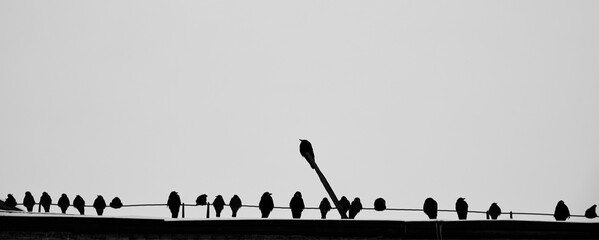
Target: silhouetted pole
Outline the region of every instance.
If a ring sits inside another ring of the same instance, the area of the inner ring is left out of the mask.
[[[185,218],[185,203],[182,203],[182,218]]]
[[[210,218],[210,204],[208,201],[207,203],[206,206],[207,204],[206,218]]]
[[[313,157],[309,154],[307,154],[306,157],[313,165],[316,172],[319,177],[319,178],[329,195],[332,200],[342,219],[346,219],[348,218],[345,212],[346,211],[343,211],[341,206],[335,194],[327,180],[323,174],[320,170]]]

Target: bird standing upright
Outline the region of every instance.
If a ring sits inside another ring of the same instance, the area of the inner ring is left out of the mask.
[[[304,202],[302,197],[301,192],[297,191],[292,198],[289,205],[291,209],[292,213],[292,217],[295,219],[297,219],[301,218],[302,211],[306,208],[305,207]]]
[[[263,218],[268,218],[268,217],[270,213],[273,209],[274,207],[274,203],[270,193],[268,192],[263,193],[263,194],[259,203],[259,208],[260,210],[262,215],[260,216]]]
[[[47,214],[50,210],[50,207],[52,203],[52,199],[51,198],[47,192],[43,192],[41,197],[40,200],[40,204],[44,209],[44,210]]]
[[[570,217],[570,213],[568,208],[565,204],[564,201],[561,200],[557,203],[554,214],[554,218],[558,221],[564,221]]]
[[[73,202],[73,207],[74,207],[78,210],[81,215],[84,215],[84,210],[85,202],[83,198],[79,195],[76,195],[76,196]]]
[[[221,195],[217,195],[215,198],[215,200],[213,202],[213,206],[215,210],[216,214],[216,217],[220,217],[221,213],[224,208],[225,203],[223,198]]]
[[[6,205],[11,208],[16,208],[17,204],[17,202],[13,195],[12,194],[8,194],[5,202]]]
[[[33,208],[36,203],[33,196],[32,195],[28,190],[25,194],[24,201],[23,199],[23,204],[26,208],[28,212],[32,212],[33,210]]]
[[[203,194],[199,195],[196,199],[196,205],[200,205],[202,206],[207,205],[207,196],[206,194]]]
[[[308,140],[300,139],[299,139],[301,142],[299,148],[301,156],[302,156],[307,160],[310,165],[312,169],[315,169],[315,157],[313,149],[311,144]]]
[[[319,208],[319,209],[321,213],[321,219],[326,219],[326,216],[328,212],[332,209],[331,205],[329,201],[325,196],[320,203]]]
[[[349,218],[353,220],[362,209],[363,207],[359,198],[357,196],[352,202],[349,208]]]
[[[468,205],[464,198],[460,197],[456,202],[455,207],[458,217],[459,220],[465,220],[467,219],[468,209]]]
[[[596,209],[597,205],[594,205],[592,206],[588,209],[585,211],[585,217],[591,219],[596,218],[597,216]]]
[[[181,204],[181,200],[177,192],[176,191],[172,191],[169,196],[167,202],[167,206],[169,209],[172,215],[172,218],[176,218],[178,217],[179,209]]]
[[[101,195],[98,195],[93,204],[93,206],[95,209],[99,217],[103,215],[103,212],[107,205],[104,199]]]
[[[348,199],[344,196],[342,196],[342,197],[339,201],[339,205],[341,206],[342,210],[346,215],[347,213],[350,208],[350,203]]]
[[[438,205],[436,201],[432,198],[430,198],[430,197],[426,199],[423,206],[423,210],[426,215],[432,220],[437,219]]]
[[[67,195],[63,193],[59,199],[57,203],[57,204],[60,208],[62,213],[65,214],[66,212],[66,211],[70,205],[70,201]]]
[[[234,195],[231,199],[229,205],[231,209],[232,213],[232,217],[236,217],[237,215],[238,210],[241,208],[242,204],[241,200],[238,195]]]
[[[498,203],[492,203],[488,211],[489,216],[490,214],[491,219],[496,220],[501,213],[501,209],[500,208],[497,204]]]

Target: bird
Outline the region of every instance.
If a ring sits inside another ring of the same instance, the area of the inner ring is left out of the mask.
[[[307,140],[302,139],[298,139],[301,141],[299,148],[301,156],[305,158],[308,162],[313,170],[314,168],[315,170],[315,157],[311,143]]]
[[[328,212],[332,209],[331,205],[329,201],[325,196],[320,203],[319,208],[319,209],[321,213],[321,219],[326,219],[326,216]]]
[[[202,206],[207,205],[207,196],[206,194],[202,194],[196,198],[196,205],[200,205]]]
[[[301,192],[297,191],[294,195],[290,201],[289,205],[291,209],[292,215],[292,216],[294,219],[298,219],[302,217],[301,216],[302,212],[305,208],[304,202],[302,198]]]
[[[461,198],[458,198],[456,202],[455,207],[458,217],[459,220],[465,220],[467,219],[468,209],[468,205],[464,198],[460,197]]]
[[[102,216],[105,208],[106,208],[107,205],[104,199],[101,195],[98,195],[96,199],[94,200],[93,207],[95,208],[98,215],[98,216]]]
[[[424,201],[423,210],[426,215],[432,220],[437,219],[438,205],[436,201],[432,198],[429,197]]]
[[[220,216],[225,204],[223,197],[221,195],[217,195],[214,201],[213,202],[213,206],[215,210],[216,214],[216,217],[220,217]]]
[[[596,209],[597,205],[594,205],[592,206],[588,209],[585,211],[585,217],[591,219],[596,218],[597,216]]]
[[[113,198],[109,205],[111,208],[118,209],[122,207],[123,205],[119,197],[114,197],[116,198]]]
[[[554,218],[558,221],[564,221],[570,217],[570,213],[568,208],[562,199],[557,203],[554,214]]]
[[[26,208],[28,212],[32,212],[33,210],[33,208],[36,203],[33,196],[32,195],[28,190],[25,194],[24,201],[23,199],[23,204]]]
[[[232,217],[236,217],[237,215],[238,210],[241,208],[242,204],[241,200],[238,195],[235,195],[230,199],[229,206],[231,209],[232,213]]]
[[[268,218],[268,217],[270,213],[273,209],[274,207],[274,203],[270,193],[269,192],[265,192],[261,197],[261,199],[259,203],[259,208],[261,212],[262,215],[260,216],[263,218]]]
[[[501,208],[496,204],[498,203],[492,203],[488,211],[488,213],[492,219],[496,220],[501,214]]]
[[[52,205],[52,200],[48,193],[47,192],[43,192],[41,197],[40,200],[40,204],[44,209],[45,212],[48,213],[50,209],[51,203]]]
[[[6,200],[5,199],[5,204],[10,208],[16,208],[17,204],[16,200],[13,196],[12,194],[8,194]]]
[[[358,213],[362,210],[362,205],[360,200],[357,196],[352,202],[349,208],[349,217],[350,219],[354,219]]]
[[[377,211],[382,211],[386,210],[386,201],[382,198],[377,198],[374,202],[374,209]]]
[[[81,215],[84,215],[84,210],[85,202],[83,198],[79,195],[76,195],[75,199],[73,201],[73,207],[74,207],[78,210]]]
[[[172,191],[169,196],[167,202],[167,207],[169,208],[172,215],[172,218],[177,218],[178,216],[179,210],[181,203],[180,197],[176,191]]]
[[[66,212],[66,211],[70,205],[70,201],[66,194],[64,192],[59,199],[57,203],[57,204],[60,208],[62,213],[65,214]]]
[[[350,207],[350,203],[348,199],[344,196],[341,196],[343,197],[339,200],[339,204],[342,209],[342,213],[343,211],[347,216],[347,213]]]

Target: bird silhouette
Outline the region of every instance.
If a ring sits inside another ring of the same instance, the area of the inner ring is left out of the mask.
[[[264,218],[268,218],[268,217],[270,213],[273,209],[274,207],[274,203],[270,193],[268,192],[263,193],[263,194],[259,203],[259,208],[261,212],[262,216],[260,217]]]
[[[23,204],[26,208],[28,212],[32,212],[33,210],[33,208],[36,203],[33,196],[32,195],[28,190],[25,194],[24,201],[23,199]]]
[[[223,198],[221,195],[217,195],[214,201],[213,202],[213,206],[215,210],[216,214],[216,217],[220,217],[221,213],[224,208],[225,203]]]
[[[41,197],[40,200],[40,204],[44,209],[44,210],[47,214],[50,210],[50,207],[52,203],[52,199],[51,198],[47,192],[43,192]]]
[[[570,217],[570,213],[568,208],[564,202],[564,201],[561,200],[557,203],[554,214],[554,218],[558,221],[564,221]]]
[[[425,214],[430,218],[428,219],[437,219],[438,205],[436,201],[432,198],[431,199],[430,197],[426,199],[423,205],[423,210]]]
[[[382,211],[386,210],[386,201],[382,198],[377,198],[374,202],[374,207],[376,211]]]
[[[331,205],[329,201],[325,196],[320,203],[319,208],[319,209],[321,213],[321,219],[326,219],[326,216],[328,212],[332,209]]]
[[[294,195],[290,201],[289,205],[291,209],[292,215],[292,216],[294,219],[298,219],[302,217],[301,216],[302,212],[305,208],[304,202],[302,198],[301,192],[297,191]]]
[[[114,197],[116,198],[113,198],[109,205],[111,208],[118,209],[122,207],[123,205],[119,197]]]
[[[102,216],[105,208],[106,208],[107,205],[104,199],[101,195],[98,195],[96,199],[94,201],[93,206],[95,209],[98,215],[98,216]]]
[[[339,200],[339,204],[342,209],[342,210],[347,216],[347,213],[350,207],[350,203],[348,199],[344,196],[341,196],[343,197]]]
[[[83,198],[79,195],[76,195],[75,199],[73,201],[73,207],[77,209],[81,215],[84,215],[84,210],[85,202]]]
[[[8,194],[5,202],[6,205],[11,208],[16,208],[17,204],[17,202],[13,195],[12,194]]]
[[[596,209],[597,205],[594,205],[592,206],[588,209],[585,211],[585,217],[591,219],[596,218],[597,216]]]
[[[467,219],[468,209],[468,205],[464,198],[460,197],[461,198],[458,198],[456,202],[455,207],[458,217],[459,220],[465,220]]]
[[[315,157],[311,143],[307,140],[302,139],[298,139],[301,141],[299,148],[301,156],[305,158],[308,162],[313,170],[314,168],[315,170]]]
[[[237,215],[238,210],[241,208],[242,204],[241,200],[238,195],[234,195],[230,200],[229,205],[231,209],[232,213],[232,217],[236,217]]]
[[[180,197],[176,191],[172,191],[169,196],[167,202],[167,207],[169,208],[172,215],[172,218],[177,218],[178,216],[179,210],[181,203]]]
[[[488,211],[488,213],[492,219],[496,220],[501,214],[501,208],[496,204],[498,203],[492,203]]]
[[[202,194],[196,198],[196,205],[200,205],[202,206],[207,205],[207,196],[206,194]]]
[[[360,200],[357,196],[352,202],[349,208],[349,217],[350,219],[354,219],[356,216],[362,209],[363,208]]]
[[[62,213],[65,214],[66,212],[66,211],[70,205],[70,201],[66,194],[63,193],[59,199],[57,203],[57,204],[60,208]]]

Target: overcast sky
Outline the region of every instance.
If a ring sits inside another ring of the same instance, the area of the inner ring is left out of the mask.
[[[0,14],[0,199],[12,192],[20,203],[26,191],[31,191],[37,200],[46,190],[56,202],[62,192],[74,198],[79,193],[90,205],[98,193],[108,200],[118,195],[126,203],[165,203],[170,191],[177,190],[185,203],[193,203],[198,194],[223,195],[226,201],[237,193],[245,204],[257,204],[263,192],[270,191],[277,206],[287,206],[295,191],[301,191],[307,206],[315,206],[327,195],[317,176],[298,152],[299,138],[311,140],[318,164],[339,196],[360,197],[365,207],[371,207],[375,198],[384,197],[389,208],[420,208],[425,198],[434,197],[442,209],[453,209],[456,198],[465,197],[472,210],[485,210],[495,201],[503,210],[553,213],[556,202],[563,199],[573,214],[581,214],[599,199],[599,2],[591,1],[1,1]],[[167,208],[107,210],[107,215],[169,217]],[[425,219],[424,213],[369,213],[361,213],[357,218]],[[259,217],[258,209],[241,209],[240,217]],[[203,217],[204,209],[194,208],[186,213],[191,217]],[[277,210],[273,217],[290,218],[289,210]],[[318,219],[319,211],[308,211],[304,216]],[[439,218],[458,219],[453,213]],[[471,215],[481,220],[485,215]]]

